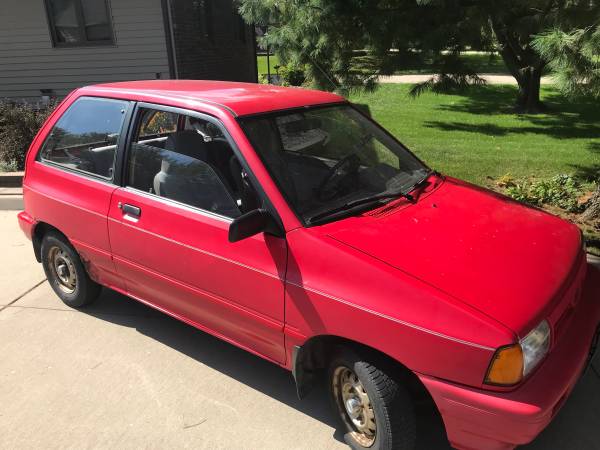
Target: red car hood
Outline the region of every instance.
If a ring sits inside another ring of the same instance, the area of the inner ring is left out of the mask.
[[[427,283],[475,308],[511,329],[520,336],[530,331],[548,313],[554,300],[575,266],[581,247],[579,230],[574,225],[539,210],[525,207],[505,197],[454,179],[447,179],[439,188],[409,207],[376,212],[344,223],[339,230],[330,230],[329,236]]]

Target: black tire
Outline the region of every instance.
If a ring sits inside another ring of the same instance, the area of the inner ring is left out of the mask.
[[[100,293],[101,289],[100,285],[91,280],[78,254],[65,237],[57,232],[51,231],[44,235],[41,246],[41,254],[44,271],[49,282],[54,291],[67,306],[74,308],[81,308],[92,303],[97,298]],[[68,282],[62,282],[57,270],[62,269],[61,273],[64,278],[69,278]],[[61,264],[58,269],[55,263],[55,259],[61,260]]]
[[[373,450],[414,450],[416,443],[416,421],[413,401],[406,388],[390,375],[390,371],[384,369],[384,365],[370,362],[348,350],[339,350],[332,360],[328,372],[328,382],[331,400],[336,415],[342,423],[345,441],[352,448],[356,450],[368,449]],[[353,423],[344,405],[343,395],[340,388],[336,386],[336,380],[340,375],[340,371],[344,372],[343,368],[350,369],[356,376],[364,388],[372,407],[376,428],[375,433],[367,432],[368,436],[361,432]]]

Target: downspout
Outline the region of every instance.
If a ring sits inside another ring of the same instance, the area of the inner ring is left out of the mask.
[[[252,34],[252,39],[253,49],[252,54],[253,54],[254,77],[255,82],[258,83],[259,81],[258,69],[257,54],[257,46],[256,33],[256,29],[254,25],[251,26]]]
[[[175,39],[174,35],[170,0],[161,0],[162,8],[164,29],[166,42],[167,55],[169,67],[169,75],[171,79],[178,79],[179,77],[176,55]]]

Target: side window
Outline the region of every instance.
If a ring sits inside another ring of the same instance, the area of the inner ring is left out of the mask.
[[[112,179],[116,150],[128,106],[128,102],[100,98],[82,97],[74,102],[56,123],[38,155],[40,160],[60,165],[65,167],[82,171],[108,179]]]
[[[136,189],[230,218],[234,218],[245,212],[257,208],[256,197],[233,150],[219,127],[211,122],[189,116],[148,109],[142,109],[138,115],[139,119],[136,132],[129,152],[127,185]]]

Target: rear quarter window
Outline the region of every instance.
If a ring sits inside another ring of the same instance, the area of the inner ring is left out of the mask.
[[[75,101],[60,118],[52,129],[38,155],[38,160],[107,179],[113,178],[116,151],[128,107],[128,102],[109,99],[82,97]]]

